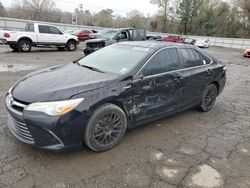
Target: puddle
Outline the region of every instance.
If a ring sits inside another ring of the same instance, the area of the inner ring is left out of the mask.
[[[38,66],[25,64],[0,64],[0,72],[13,72],[24,71],[33,70],[37,68],[38,68]]]
[[[212,188],[217,187],[221,187],[222,185],[222,181],[221,176],[218,171],[211,167],[207,165],[204,165],[199,167],[199,172],[192,177],[192,180],[195,185],[202,187]]]

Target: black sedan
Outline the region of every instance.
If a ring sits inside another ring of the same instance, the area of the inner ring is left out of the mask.
[[[84,143],[94,151],[106,151],[117,145],[123,137],[127,129],[194,107],[204,112],[210,111],[216,101],[216,97],[222,92],[226,81],[226,68],[221,62],[194,47],[187,45],[156,42],[130,42],[118,43],[104,48],[88,56],[69,64],[52,67],[30,74],[15,84],[6,95],[6,106],[8,113],[8,125],[10,130],[16,138],[26,143],[41,148],[55,151],[82,147]]]

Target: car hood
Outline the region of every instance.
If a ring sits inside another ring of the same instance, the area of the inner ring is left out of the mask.
[[[86,44],[91,43],[96,43],[103,42],[104,40],[104,42],[109,40],[110,39],[102,38],[99,38],[95,39],[90,39],[85,41]]]
[[[74,34],[63,34],[68,38],[75,38],[73,39],[78,40],[78,37]]]
[[[117,75],[105,73],[98,72],[82,67],[77,64],[71,63],[71,64],[52,67],[39,71],[32,73],[28,75],[17,83],[13,88],[11,92],[13,97],[18,100],[24,102],[29,103],[50,101],[65,100],[70,98],[75,95],[89,91],[98,89],[106,86],[112,83],[117,77]]]

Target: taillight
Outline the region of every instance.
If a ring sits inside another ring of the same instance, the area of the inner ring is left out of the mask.
[[[10,34],[8,33],[4,33],[4,37],[6,38],[10,38]]]
[[[224,72],[227,73],[227,69],[228,70],[226,66],[224,66],[223,69]]]

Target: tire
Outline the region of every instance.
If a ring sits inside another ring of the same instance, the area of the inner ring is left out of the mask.
[[[21,52],[30,52],[32,47],[30,42],[26,40],[23,40],[19,42],[18,45],[18,51]]]
[[[12,50],[16,52],[17,50],[18,52],[18,48],[17,45],[11,44],[9,46]]]
[[[76,49],[76,42],[73,40],[69,40],[71,41],[68,41],[66,46],[68,51],[75,51]]]
[[[120,143],[120,142],[125,134],[127,127],[127,118],[125,114],[122,109],[115,105],[111,104],[106,104],[102,106],[101,106],[97,109],[94,112],[89,121],[85,130],[84,141],[87,146],[94,151],[99,152],[103,152],[111,149]]]
[[[198,107],[199,110],[203,112],[207,112],[211,110],[213,107],[215,103],[216,99],[218,95],[218,91],[217,87],[213,84],[212,84],[208,86],[203,93],[201,101],[201,103]]]

